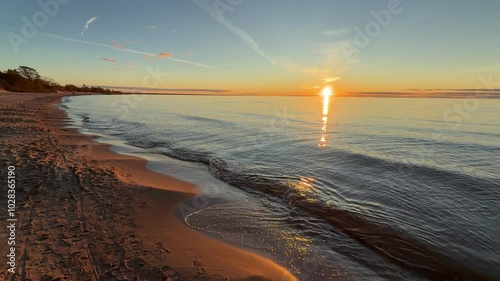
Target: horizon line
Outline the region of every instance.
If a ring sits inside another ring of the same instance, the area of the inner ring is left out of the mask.
[[[304,95],[299,94],[295,95],[289,94],[285,95],[281,94],[222,94],[218,93],[212,94],[188,93],[153,93],[127,92],[123,92],[119,93],[89,93],[89,95],[152,95],[159,96],[163,95],[168,96],[192,96],[235,97],[320,97],[322,94],[312,94]],[[418,96],[388,95],[384,96],[380,95],[365,96],[361,95],[333,95],[332,98],[383,98],[416,99],[423,99],[427,98],[434,99],[465,99],[469,98],[484,99],[500,99],[500,92],[498,95],[490,96],[486,96],[482,95],[474,96],[466,95],[468,96],[451,96],[439,95],[431,96],[433,95]],[[76,92],[81,94],[84,95],[88,92]]]

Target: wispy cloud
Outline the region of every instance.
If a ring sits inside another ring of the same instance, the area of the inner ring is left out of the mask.
[[[154,57],[159,58],[172,58],[173,56],[173,54],[168,52],[163,52],[158,54]]]
[[[335,37],[348,34],[351,33],[352,29],[348,27],[344,27],[346,28],[342,28],[330,30],[324,31],[322,34],[326,36]]]
[[[142,40],[132,41],[134,40],[126,40],[126,43],[131,44],[141,44],[145,42]]]
[[[121,50],[124,50],[125,48],[123,45],[122,46],[118,40],[113,40],[113,45],[114,45]]]
[[[297,63],[293,60],[289,58],[278,57],[267,54],[255,40],[252,36],[242,29],[236,26],[221,13],[213,4],[213,0],[194,0],[192,1],[218,22],[239,38],[241,41],[252,49],[258,54],[266,59],[274,65],[281,67],[289,71],[311,76],[317,76],[318,82],[325,83],[324,81],[329,81],[329,83],[339,79],[338,75],[345,66],[338,64],[343,56],[340,50],[341,45],[336,45],[321,49],[315,47],[314,51],[319,58],[318,62],[314,65],[308,66],[304,66]],[[324,34],[331,36],[340,36],[351,32],[351,28],[341,28],[335,30],[325,31]]]
[[[343,48],[349,44],[351,40],[339,40],[328,43],[316,44],[313,48],[313,53],[316,57],[316,61],[318,66],[318,76],[323,79],[322,83],[328,84],[336,81],[340,79],[341,74],[345,72],[349,67],[352,62],[348,61],[347,60],[344,53]]]
[[[153,88],[141,87],[119,86],[100,86],[102,87],[129,93],[140,92],[155,93],[186,94],[218,94],[231,93],[231,90],[223,89],[218,89],[196,88]]]
[[[117,61],[113,58],[103,58],[102,60],[109,62],[115,62]]]
[[[458,98],[462,99],[467,98],[492,99],[500,99],[500,89],[493,89],[486,91],[480,91],[472,89],[453,89],[445,90],[424,89],[422,90],[403,92],[351,92],[343,94],[344,96],[359,97],[383,97],[406,98]]]
[[[273,65],[277,64],[275,60],[265,52],[253,38],[246,32],[240,28],[236,26],[230,21],[221,15],[220,11],[216,11],[216,5],[214,5],[212,0],[193,0],[196,4],[218,22],[228,29],[231,32],[239,38],[243,43],[247,45],[260,55],[270,61]]]
[[[324,83],[326,84],[334,82],[342,78],[338,77],[327,77],[324,79]]]
[[[177,30],[173,28],[171,29],[160,28],[160,27],[152,25],[153,26],[147,26],[148,29],[153,30],[157,30],[167,32],[177,32]]]
[[[332,83],[340,79],[341,79],[341,74],[347,70],[349,66],[342,51],[343,46],[348,43],[348,40],[341,40],[330,43],[313,44],[312,51],[314,58],[309,65],[301,65],[288,58],[276,58],[276,60],[280,66],[292,72],[298,73],[312,77],[314,81],[312,85],[308,85],[304,86],[304,89],[314,89],[321,88],[326,84]]]
[[[136,50],[126,48],[122,49],[116,46],[99,43],[90,41],[82,40],[61,36],[56,34],[41,32],[40,35],[55,39],[71,42],[89,45],[112,49],[129,53],[134,54],[140,55],[148,58],[151,57],[156,57],[157,54]],[[238,74],[238,73],[228,70],[209,65],[191,61],[170,57],[168,60],[180,63],[184,63],[204,68],[212,69],[228,73]]]
[[[93,17],[86,21],[85,25],[84,23],[84,28],[82,32],[81,31],[81,35],[82,35],[86,32],[90,25],[91,24],[97,20],[97,17]]]

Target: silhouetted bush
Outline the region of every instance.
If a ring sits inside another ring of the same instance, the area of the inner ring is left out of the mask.
[[[80,87],[70,84],[65,85],[67,86],[62,86],[50,78],[41,77],[35,69],[25,66],[21,66],[15,70],[9,69],[5,72],[0,72],[0,89],[4,89],[13,92],[46,92],[46,93],[59,91],[80,92],[107,93],[113,93],[117,94],[122,92],[101,88],[103,87],[88,87],[84,85]]]

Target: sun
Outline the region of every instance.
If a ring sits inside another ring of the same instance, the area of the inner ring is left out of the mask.
[[[332,95],[332,91],[330,87],[326,86],[328,87],[326,87],[322,90],[322,94],[324,97],[328,97]]]

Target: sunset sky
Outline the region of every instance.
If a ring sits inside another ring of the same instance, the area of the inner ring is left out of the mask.
[[[500,81],[500,16],[500,1],[394,0],[355,1],[351,0],[284,0],[280,1],[248,0],[158,0],[145,1],[113,0],[106,1],[42,0],[49,8],[44,8],[36,1],[2,0],[0,12],[0,69],[16,68],[20,65],[28,65],[38,70],[42,76],[50,77],[62,84],[68,83],[119,87],[181,89],[172,92],[186,93],[194,89],[200,93],[304,95],[318,93],[326,85],[330,85],[339,95],[354,92],[402,92],[412,89],[475,89],[481,76],[493,75]],[[153,70],[168,73],[157,79],[147,78]],[[34,33],[31,24],[37,29]]]

